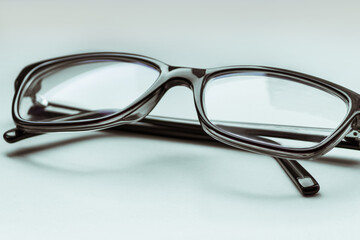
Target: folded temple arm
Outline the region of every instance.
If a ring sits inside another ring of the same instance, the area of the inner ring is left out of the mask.
[[[282,139],[299,141],[320,142],[332,133],[334,129],[284,125],[276,124],[266,124],[252,123],[219,121],[214,123],[219,127],[231,133],[237,133],[242,136],[257,136],[263,139]],[[208,140],[213,140],[202,129],[198,121],[194,120],[154,116],[148,116],[140,122],[113,127],[112,129],[116,129],[132,131],[138,131],[141,124],[140,132],[147,132],[153,134],[185,138]],[[37,104],[30,108],[28,113],[33,121],[63,121],[89,119],[97,118],[115,113],[118,110],[101,110],[93,111],[55,103],[47,102],[45,106],[41,104]],[[353,129],[336,147],[359,150],[360,149],[359,138],[359,133]],[[14,130],[4,135],[6,141],[11,143],[36,135],[40,135],[37,133],[29,133],[19,130],[15,134]]]

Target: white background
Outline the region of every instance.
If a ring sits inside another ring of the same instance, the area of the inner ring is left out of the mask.
[[[335,150],[319,160],[301,162],[321,184],[320,194],[310,198],[302,197],[275,161],[268,157],[203,143],[140,135],[91,133],[49,134],[10,145],[0,141],[0,239],[213,239],[359,239],[360,201],[360,153],[349,150]],[[112,51],[136,53],[153,57],[173,65],[200,67],[211,67],[240,64],[281,67],[314,75],[343,85],[360,93],[359,75],[360,57],[360,4],[356,1],[204,1],[200,2],[190,1],[7,1],[2,0],[0,6],[0,128],[3,132],[13,126],[10,110],[14,81],[19,71],[26,65],[39,60],[70,54],[98,51]],[[188,89],[180,87],[169,92],[154,111],[158,114],[174,116],[195,115],[191,93]]]

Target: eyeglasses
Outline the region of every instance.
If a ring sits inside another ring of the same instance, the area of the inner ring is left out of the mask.
[[[14,142],[43,133],[111,129],[126,124],[125,130],[138,128],[144,131],[169,135],[199,137],[204,131],[214,139],[231,146],[252,152],[264,154],[274,157],[278,160],[300,189],[311,189],[310,194],[318,191],[318,184],[314,178],[294,160],[297,159],[313,159],[321,156],[335,147],[359,149],[359,131],[360,95],[350,90],[330,82],[305,74],[277,68],[253,66],[235,66],[207,69],[203,69],[171,66],[149,57],[124,53],[87,53],[56,58],[35,63],[24,68],[16,79],[12,113],[16,128],[5,132],[4,137],[7,142]],[[147,117],[168,89],[178,85],[186,86],[192,89],[199,122],[203,130],[191,121],[155,118]],[[176,134],[171,134],[174,128],[178,130]]]

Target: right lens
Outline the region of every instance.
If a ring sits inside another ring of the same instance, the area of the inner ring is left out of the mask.
[[[275,145],[281,145],[286,147],[299,148],[313,147],[334,132],[344,119],[347,113],[347,105],[341,98],[303,80],[289,75],[256,71],[244,71],[221,75],[210,79],[206,84],[203,97],[204,106],[208,119],[218,128],[236,135]]]
[[[87,119],[94,119],[116,113],[122,110],[128,106],[149,89],[149,88],[157,79],[160,73],[155,67],[138,62],[131,62],[112,60],[97,60],[88,61],[75,61],[54,65],[35,74],[22,92],[19,103],[19,114],[21,118],[32,121],[77,121]]]

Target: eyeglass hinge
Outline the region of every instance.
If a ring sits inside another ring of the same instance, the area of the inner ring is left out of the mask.
[[[353,119],[352,128],[355,130],[360,130],[360,116],[358,116],[360,115],[356,116],[354,120]]]
[[[355,141],[360,142],[360,132],[357,130],[353,130],[351,131],[346,135],[345,139]]]
[[[359,142],[360,142],[360,118],[359,116],[355,116],[357,117],[353,120],[352,126],[352,130],[346,135],[345,139],[354,141]]]

